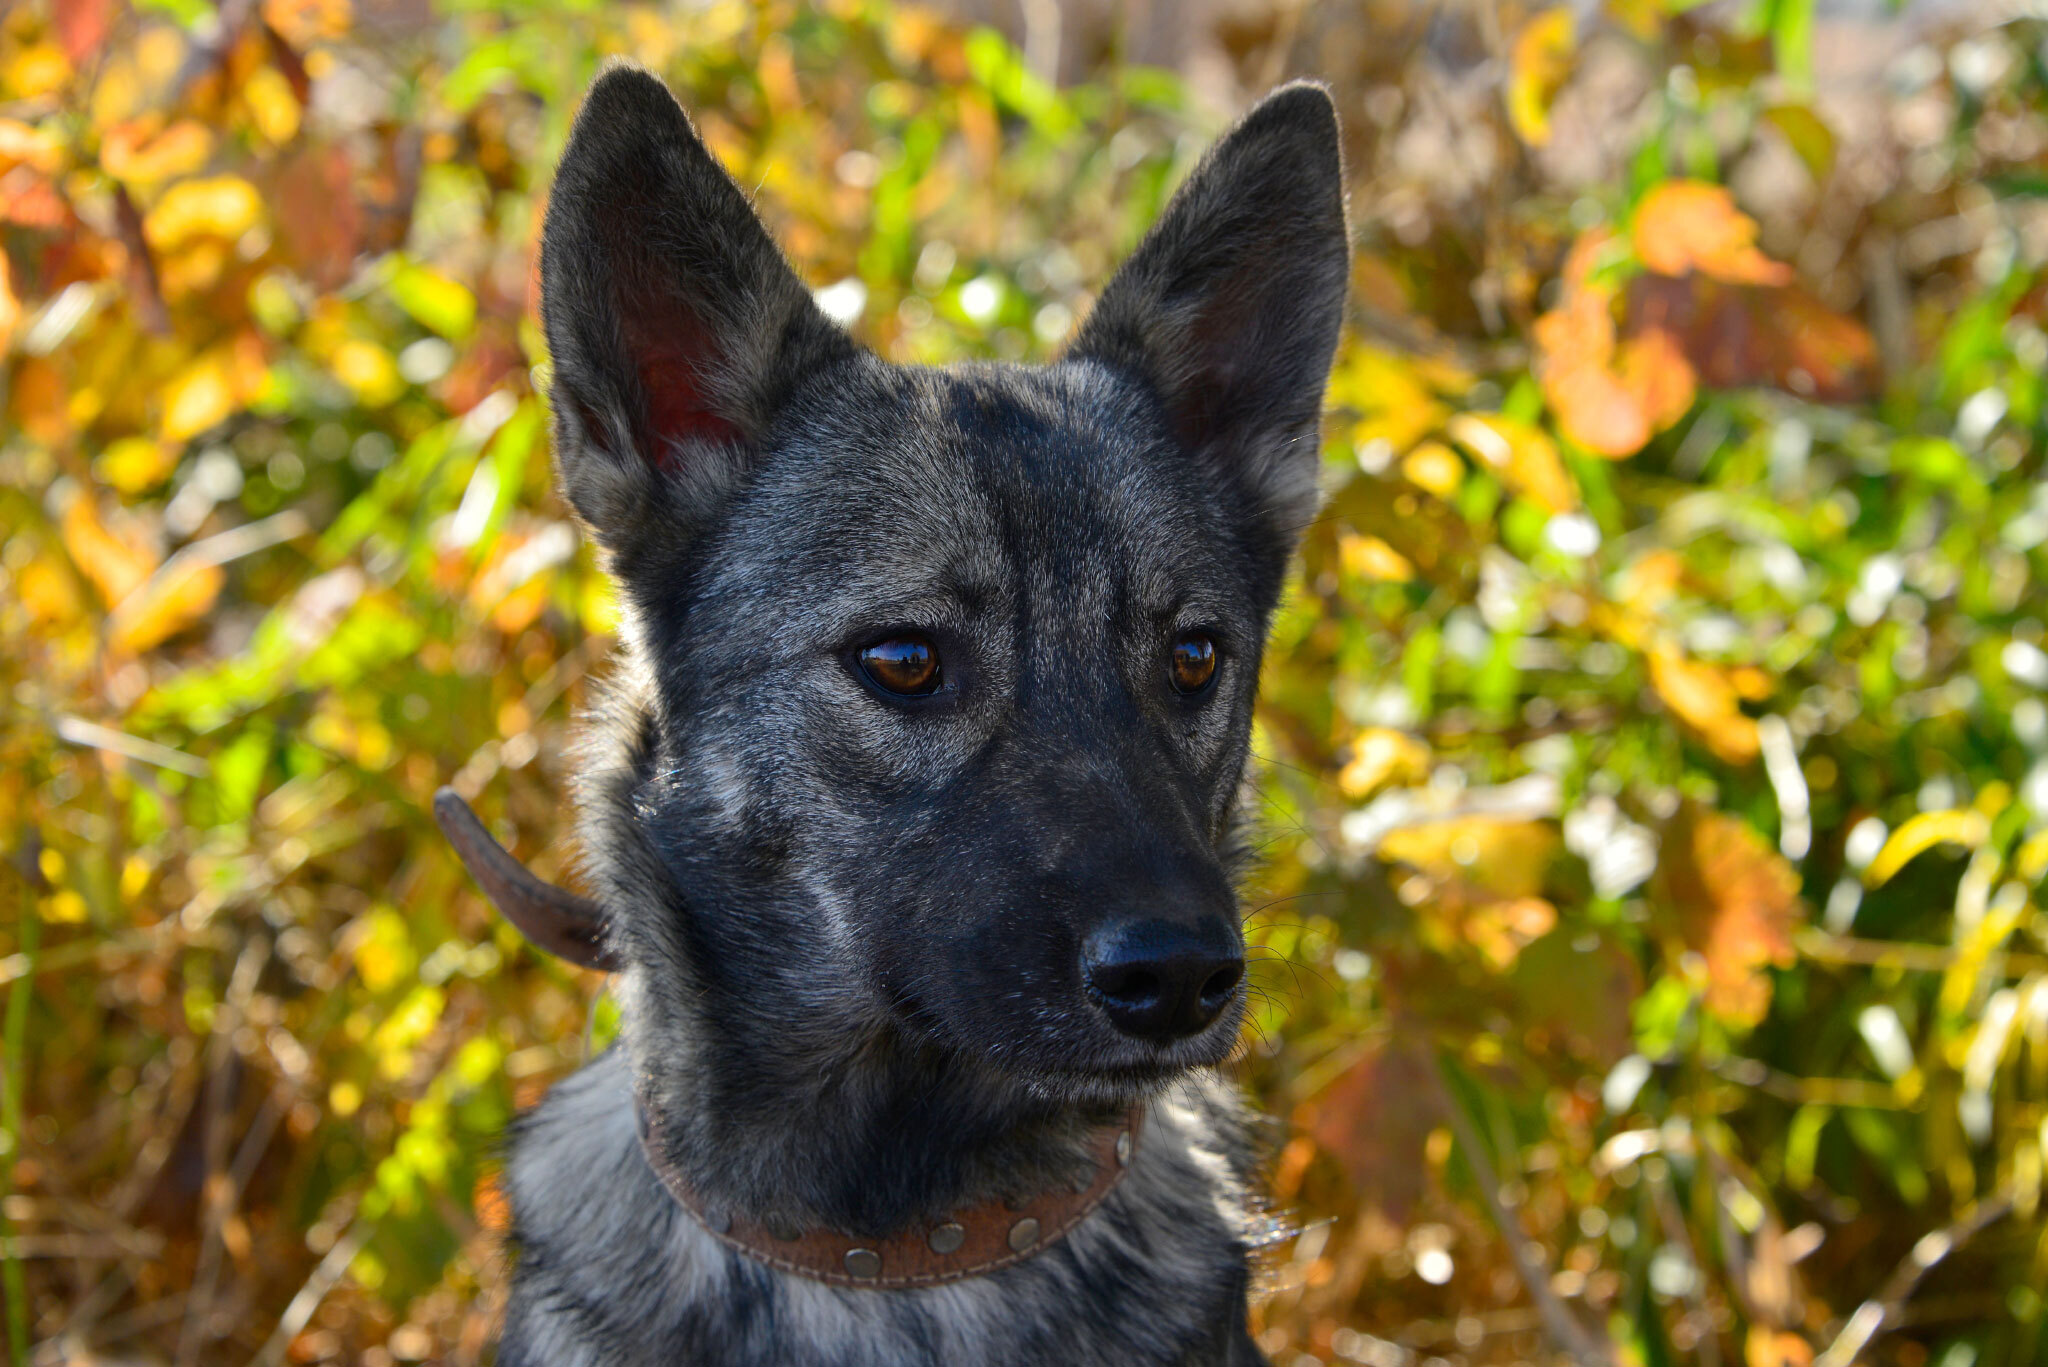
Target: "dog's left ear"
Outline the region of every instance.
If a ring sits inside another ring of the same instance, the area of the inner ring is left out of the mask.
[[[1326,89],[1306,82],[1285,86],[1261,102],[1204,157],[1143,241],[1112,279],[1068,355],[1095,360],[1139,377],[1161,401],[1176,436],[1193,457],[1211,465],[1248,503],[1268,536],[1287,549],[1315,512],[1319,460],[1318,423],[1325,384],[1341,325],[1349,259],[1338,121]]]
[[[626,571],[646,551],[683,544],[747,469],[779,407],[801,380],[858,350],[824,315],[778,251],[741,189],[707,149],[665,85],[647,71],[616,64],[597,77],[578,116],[551,189],[541,251],[542,313],[552,357],[557,462],[566,496]]]

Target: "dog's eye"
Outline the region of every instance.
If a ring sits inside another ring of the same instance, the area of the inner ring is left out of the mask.
[[[861,669],[876,686],[889,693],[906,696],[927,695],[937,691],[942,680],[938,653],[930,641],[921,636],[905,635],[882,640],[861,650],[858,657]]]
[[[1202,691],[1213,678],[1217,660],[1215,641],[1205,633],[1195,632],[1182,636],[1173,643],[1171,658],[1171,675],[1174,688],[1183,695]]]

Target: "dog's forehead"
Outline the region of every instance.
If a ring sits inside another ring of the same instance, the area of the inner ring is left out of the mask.
[[[853,595],[914,589],[977,598],[1058,586],[1070,592],[1093,585],[1147,599],[1171,595],[1173,579],[1199,551],[1203,518],[1186,480],[1177,480],[1159,448],[1160,436],[1130,391],[1092,366],[982,367],[952,369],[892,369],[877,376],[864,393],[821,410],[795,429],[754,510],[790,534],[791,560]]]

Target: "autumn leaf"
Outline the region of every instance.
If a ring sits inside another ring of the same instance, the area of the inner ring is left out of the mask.
[[[24,165],[42,176],[54,175],[61,169],[65,160],[63,144],[57,136],[40,128],[17,119],[0,118],[0,171]]]
[[[1792,933],[1801,916],[1798,876],[1789,863],[1744,821],[1689,802],[1663,828],[1654,895],[1681,944],[1705,960],[1707,1008],[1734,1024],[1755,1025],[1770,1006],[1771,980],[1763,968],[1791,966],[1794,956]]]
[[[1774,1330],[1764,1324],[1751,1324],[1745,1340],[1744,1360],[1747,1367],[1809,1367],[1814,1357],[1813,1349],[1806,1339],[1796,1333]]]
[[[1357,578],[1373,582],[1409,582],[1415,578],[1415,567],[1408,560],[1381,538],[1340,529],[1338,536],[1339,561],[1345,572]]]
[[[1760,746],[1757,722],[1740,711],[1740,696],[1728,673],[1712,665],[1694,661],[1667,647],[1653,650],[1647,658],[1652,687],[1674,714],[1726,764],[1747,765],[1757,758]]]
[[[60,45],[71,62],[77,64],[99,51],[106,40],[115,7],[115,0],[54,0],[54,25]]]
[[[1783,285],[1791,281],[1791,268],[1766,258],[1756,247],[1757,223],[1737,208],[1727,188],[1695,180],[1673,180],[1658,185],[1647,194],[1637,208],[1632,227],[1632,241],[1637,259],[1650,271],[1673,277],[1695,272],[1732,284]]]
[[[1563,1049],[1608,1066],[1626,1054],[1632,1045],[1631,1007],[1642,991],[1642,976],[1634,955],[1604,935],[1570,927],[1547,931],[1516,955],[1508,980],[1520,1007],[1518,1015],[1523,1024],[1548,1031]]]
[[[101,140],[100,163],[111,176],[135,186],[146,187],[193,173],[205,165],[213,150],[213,134],[197,120],[185,119],[165,128],[157,118],[144,118],[125,122],[106,131]]]
[[[1547,143],[1551,133],[1550,110],[1553,100],[1569,76],[1576,51],[1576,27],[1574,11],[1566,5],[1537,13],[1522,26],[1513,43],[1506,92],[1506,105],[1510,123],[1524,142],[1536,147]]]
[[[1372,727],[1360,732],[1350,743],[1350,757],[1339,773],[1339,789],[1352,800],[1362,800],[1387,787],[1416,785],[1427,777],[1431,751],[1427,745],[1407,734],[1384,727]]]
[[[1578,490],[1560,457],[1555,442],[1537,426],[1502,415],[1464,413],[1452,418],[1447,425],[1448,434],[1495,472],[1509,488],[1550,513],[1564,513],[1578,508]]]
[[[160,252],[173,251],[203,236],[234,241],[263,217],[262,200],[255,186],[235,175],[185,180],[170,187],[144,217],[143,234],[150,247]]]
[[[1630,283],[1627,306],[1633,327],[1664,330],[1677,340],[1702,383],[1720,389],[1767,383],[1810,398],[1838,403],[1868,397],[1877,390],[1877,349],[1872,336],[1858,321],[1831,309],[1797,284],[1773,288],[1736,286],[1696,276],[1684,281],[1647,274]]]
[[[141,528],[121,518],[111,529],[101,517],[90,495],[81,493],[74,497],[60,518],[60,535],[73,563],[95,587],[105,605],[112,607],[122,602],[152,574],[161,558]]]
[[[1561,842],[1556,828],[1548,823],[1483,816],[1463,816],[1423,823],[1391,831],[1381,841],[1377,850],[1383,859],[1406,864],[1440,878],[1461,878],[1503,898],[1533,897],[1542,889],[1545,873]]]
[[[1406,1221],[1425,1187],[1428,1133],[1437,1125],[1435,1069],[1421,1045],[1381,1039],[1305,1109],[1306,1127],[1318,1145],[1341,1163],[1361,1199],[1398,1224]]]
[[[1561,280],[1559,306],[1537,319],[1533,331],[1537,349],[1536,368],[1545,396],[1563,432],[1585,450],[1613,459],[1631,455],[1690,410],[1698,388],[1693,368],[1675,339],[1661,329],[1648,328],[1624,341],[1617,337],[1614,287],[1595,281],[1593,268],[1612,240],[1602,229],[1583,235],[1568,258]]]
[[[200,622],[212,608],[226,582],[225,570],[213,563],[181,564],[174,560],[160,576],[151,578],[135,595],[123,602],[109,618],[108,644],[111,650],[125,655],[143,652]]]
[[[11,263],[4,251],[0,251],[0,356],[4,356],[12,341],[14,331],[19,323],[22,311],[20,301],[13,289]]]
[[[1864,873],[1864,882],[1872,889],[1886,883],[1918,855],[1941,844],[1955,844],[1967,849],[1979,848],[1990,838],[1991,823],[1982,811],[1971,809],[1952,809],[1917,813],[1892,833]]]

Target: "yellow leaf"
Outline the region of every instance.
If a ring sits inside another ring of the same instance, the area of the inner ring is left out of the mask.
[[[256,187],[235,175],[185,180],[169,188],[144,219],[144,235],[150,246],[160,251],[171,251],[203,236],[234,241],[262,219],[262,202]]]
[[[1340,529],[1338,536],[1339,560],[1345,571],[1355,577],[1370,581],[1409,582],[1415,578],[1414,566],[1380,537],[1360,534],[1347,529]]]
[[[101,141],[101,166],[113,177],[135,186],[151,186],[179,176],[189,175],[204,166],[212,151],[213,135],[198,120],[186,119],[158,131],[156,118],[133,120],[110,129]]]
[[[165,382],[161,391],[160,435],[165,442],[180,443],[218,424],[250,402],[261,390],[266,374],[262,343],[253,332],[246,332],[199,355]]]
[[[62,626],[75,622],[85,609],[72,576],[49,556],[40,555],[22,568],[16,579],[16,588],[32,622],[47,626]]]
[[[1542,887],[1544,873],[1560,842],[1556,829],[1547,823],[1465,815],[1399,829],[1383,838],[1378,851],[1384,859],[1407,864],[1440,878],[1457,877],[1505,898],[1534,897]]]
[[[72,66],[57,43],[47,42],[21,45],[0,69],[0,81],[14,98],[33,100],[60,92],[72,76]]]
[[[243,83],[241,94],[259,133],[270,143],[280,146],[290,141],[298,130],[301,118],[299,103],[286,77],[273,66],[263,66],[252,72]]]
[[[1551,513],[1572,512],[1578,505],[1577,488],[1563,465],[1555,443],[1545,432],[1528,423],[1496,414],[1483,415],[1468,413],[1455,416],[1446,427],[1450,436],[1498,474],[1509,488]]]
[[[1738,691],[1726,672],[1711,665],[1689,660],[1674,650],[1660,648],[1647,657],[1652,686],[1675,715],[1692,730],[1724,763],[1748,764],[1755,760],[1761,747],[1756,721],[1740,712]]]
[[[1915,814],[1893,833],[1865,871],[1864,882],[1874,889],[1892,878],[1912,859],[1937,845],[1949,842],[1973,849],[1982,846],[1990,836],[1990,820],[1981,812],[1969,808]]]
[[[167,442],[181,442],[216,425],[232,414],[237,406],[225,359],[217,352],[208,352],[197,358],[165,383],[162,391],[163,411],[160,431]]]
[[[1417,445],[1402,462],[1402,473],[1410,482],[1440,498],[1450,499],[1462,484],[1465,470],[1463,461],[1447,445],[1430,440]]]
[[[404,391],[404,381],[390,353],[373,342],[351,337],[339,343],[329,358],[329,366],[337,378],[352,391],[364,405],[374,407],[388,404]]]
[[[1678,276],[1693,271],[1734,284],[1785,285],[1793,278],[1789,267],[1766,258],[1756,246],[1757,224],[1737,208],[1727,188],[1702,181],[1674,180],[1658,185],[1646,195],[1636,210],[1632,234],[1636,256],[1647,269],[1663,275]]]
[[[1562,6],[1533,15],[1518,33],[1513,44],[1505,99],[1510,122],[1523,141],[1535,147],[1546,143],[1551,135],[1550,106],[1569,76],[1576,49],[1576,29],[1574,11]]]
[[[212,608],[225,582],[225,570],[214,564],[194,564],[181,569],[175,566],[160,579],[151,581],[134,597],[122,603],[110,620],[109,647],[115,652],[133,655],[149,649],[200,621]]]
[[[175,450],[163,443],[139,436],[128,436],[111,443],[94,462],[94,473],[100,481],[126,495],[136,495],[155,487],[168,478],[175,468],[177,459]]]
[[[1351,742],[1351,757],[1338,774],[1339,787],[1346,797],[1360,801],[1389,786],[1413,786],[1427,778],[1431,753],[1429,747],[1415,738],[1389,728],[1367,728]]]

